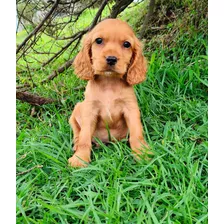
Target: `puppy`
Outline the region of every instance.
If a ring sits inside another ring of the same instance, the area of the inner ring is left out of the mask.
[[[92,141],[94,143],[94,138],[98,138],[104,142],[108,142],[115,139],[120,140],[125,138],[129,132],[129,140],[132,151],[137,159],[146,149],[148,152],[148,146],[143,137],[143,130],[140,118],[140,113],[136,97],[134,92],[133,85],[140,83],[145,80],[146,76],[147,64],[142,52],[141,43],[136,37],[133,31],[127,23],[117,19],[106,19],[98,24],[85,37],[83,41],[83,47],[76,57],[73,63],[76,75],[80,78],[88,81],[86,88],[84,101],[76,104],[69,121],[74,133],[74,155],[68,161],[72,167],[85,167],[90,161]]]

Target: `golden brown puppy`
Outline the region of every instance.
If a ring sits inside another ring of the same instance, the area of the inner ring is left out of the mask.
[[[136,97],[132,86],[145,80],[146,76],[146,61],[142,53],[141,44],[134,34],[133,31],[127,23],[116,19],[108,19],[101,22],[91,31],[85,37],[83,43],[83,47],[76,57],[74,62],[75,72],[80,78],[88,81],[85,93],[85,99],[83,102],[76,104],[69,121],[74,133],[74,154],[69,160],[69,164],[74,167],[81,167],[90,162],[91,148],[92,142],[95,136],[105,142],[109,142],[108,129],[109,128],[111,138],[119,140],[125,138],[128,132],[130,136],[129,140],[131,148],[137,158],[147,146],[143,136],[143,130],[140,118],[140,113]]]

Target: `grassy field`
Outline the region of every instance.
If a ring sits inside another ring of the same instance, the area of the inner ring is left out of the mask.
[[[68,166],[67,160],[72,154],[72,132],[68,123],[68,119],[75,104],[83,99],[83,90],[77,90],[73,88],[86,84],[82,81],[78,80],[70,69],[56,78],[50,83],[36,88],[35,91],[42,95],[61,100],[62,104],[57,105],[51,104],[34,108],[26,103],[17,102],[17,223],[116,223],[151,223],[155,224],[160,223],[207,223],[207,168],[208,164],[207,151],[208,144],[207,133],[207,77],[208,73],[207,58],[207,37],[205,33],[192,31],[193,32],[184,32],[175,39],[175,44],[171,47],[158,46],[156,50],[150,51],[152,42],[146,43],[145,54],[149,63],[147,74],[147,80],[135,87],[141,113],[146,139],[155,155],[151,161],[135,162],[125,141],[113,143],[106,145],[100,144],[99,148],[93,148],[92,161],[88,168],[75,169]]]

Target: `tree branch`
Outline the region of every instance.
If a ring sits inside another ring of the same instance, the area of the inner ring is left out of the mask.
[[[16,94],[16,99],[20,100],[24,102],[26,102],[32,105],[41,106],[39,105],[47,104],[55,102],[57,102],[57,101],[52,99],[46,98],[31,94],[32,93],[26,92],[17,91]]]
[[[98,20],[102,13],[102,12],[107,4],[108,2],[108,0],[104,0],[101,5],[92,23],[89,29],[90,30],[96,25]]]
[[[37,33],[48,19],[52,14],[54,12],[58,5],[60,0],[56,0],[50,11],[49,11],[39,25],[28,35],[25,39],[18,47],[16,51],[16,55],[18,53],[23,46],[25,46],[25,45],[29,39]]]
[[[45,79],[41,81],[41,84],[45,83],[50,80],[54,79],[57,75],[63,72],[71,66],[74,60],[74,58],[68,61],[56,70],[55,70],[50,74],[52,75],[50,75]]]
[[[42,65],[43,67],[50,63],[52,61],[60,56],[73,42],[78,39],[82,37],[88,30],[89,29],[85,29],[81,31],[77,33],[76,33],[75,37],[63,47],[52,57]]]
[[[133,2],[133,0],[116,0],[116,4],[112,7],[112,11],[110,17],[111,18],[116,18],[118,14],[122,12],[125,8]]]
[[[143,38],[145,34],[148,29],[148,27],[150,23],[154,12],[155,4],[155,0],[150,0],[149,3],[148,7],[148,11],[145,17],[141,30],[139,35],[141,39]]]

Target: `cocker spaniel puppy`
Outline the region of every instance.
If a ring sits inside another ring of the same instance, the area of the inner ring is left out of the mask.
[[[146,79],[146,61],[142,53],[141,44],[128,24],[117,19],[106,19],[100,23],[86,35],[83,41],[83,47],[76,57],[74,61],[75,72],[80,79],[89,80],[86,88],[84,101],[76,104],[69,121],[74,133],[74,155],[68,160],[70,165],[74,167],[82,167],[87,165],[90,161],[92,143],[95,137],[105,142],[115,139],[120,140],[125,138],[129,132],[129,140],[131,148],[137,160],[140,154],[149,148],[148,147],[143,137],[143,130],[140,118],[140,113],[136,97],[134,92],[133,85],[140,83]]]

